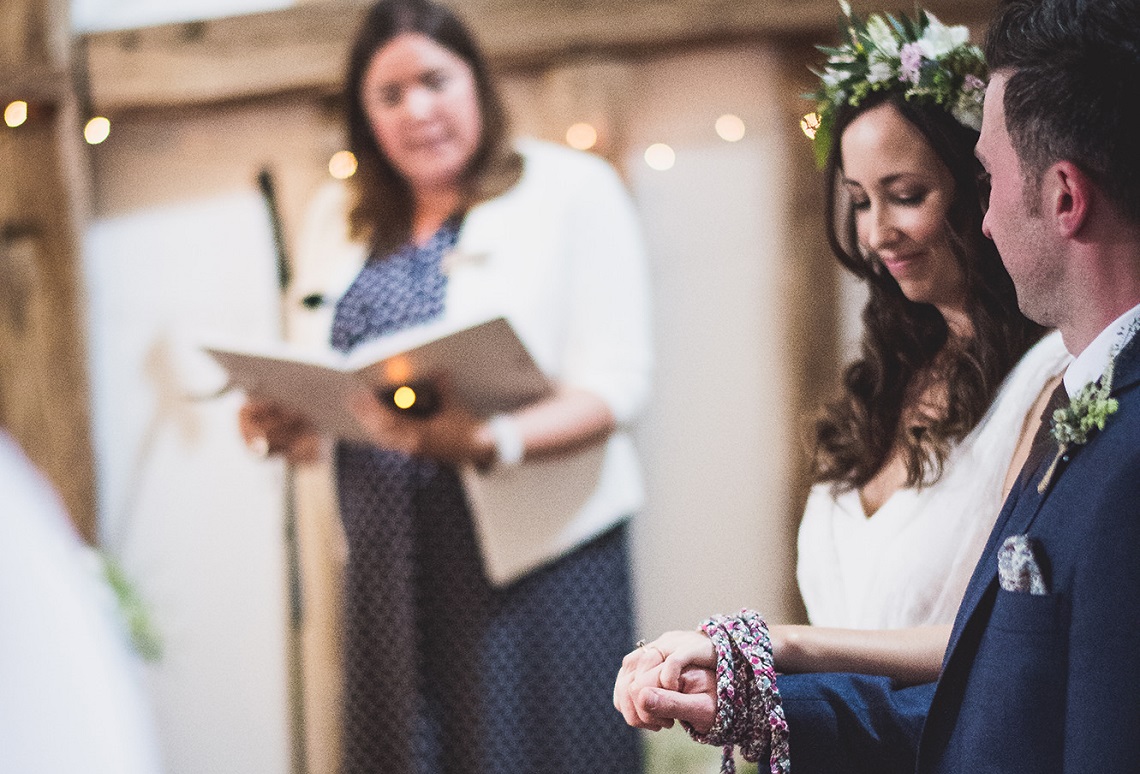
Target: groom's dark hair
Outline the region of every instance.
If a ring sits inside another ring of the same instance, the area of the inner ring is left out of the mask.
[[[1111,200],[1135,223],[1140,223],[1140,6],[1139,0],[1005,0],[989,28],[984,50],[990,70],[1008,75],[1004,100],[1005,123],[1031,189],[1037,190],[1042,173],[1050,164],[1063,159],[1076,164],[1099,184]]]

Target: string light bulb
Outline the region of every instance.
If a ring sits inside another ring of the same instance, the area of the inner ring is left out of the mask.
[[[355,174],[358,164],[356,157],[351,151],[345,150],[341,150],[334,154],[331,158],[328,165],[328,169],[331,175],[336,179],[343,180],[348,178]]]
[[[665,171],[670,169],[674,166],[676,158],[675,152],[669,145],[662,143],[656,143],[649,146],[645,151],[644,158],[647,165],[651,168],[658,171]]]
[[[736,142],[742,139],[745,134],[745,125],[742,119],[735,115],[731,114],[727,114],[719,116],[715,123],[715,132],[724,140],[730,142]]]
[[[821,121],[819,114],[814,112],[803,115],[800,125],[803,132],[808,138],[814,140]]]
[[[90,119],[85,126],[84,131],[84,137],[87,143],[93,145],[99,144],[106,140],[110,134],[111,126],[109,119],[101,116],[97,116]]]
[[[597,130],[590,123],[580,122],[574,124],[567,129],[566,136],[567,144],[576,149],[584,151],[594,147],[597,143],[598,135]]]
[[[28,115],[28,105],[26,101],[20,100],[15,100],[8,104],[4,112],[4,120],[7,126],[11,128],[16,128],[26,122]]]
[[[406,410],[412,407],[416,401],[416,392],[410,387],[405,385],[396,389],[393,395],[393,402],[398,408]]]

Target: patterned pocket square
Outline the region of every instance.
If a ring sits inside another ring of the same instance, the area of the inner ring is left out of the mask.
[[[998,554],[998,571],[1000,587],[1006,591],[1028,593],[1032,595],[1047,595],[1048,591],[1042,568],[1038,561],[1039,544],[1025,535],[1012,535],[1005,540]]]

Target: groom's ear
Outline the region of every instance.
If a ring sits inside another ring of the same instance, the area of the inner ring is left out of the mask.
[[[1054,163],[1044,172],[1041,189],[1043,214],[1052,219],[1060,236],[1069,239],[1077,237],[1087,222],[1090,215],[1095,185],[1090,176],[1070,161],[1063,160]]]

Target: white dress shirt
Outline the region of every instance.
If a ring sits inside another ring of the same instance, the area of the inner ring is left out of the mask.
[[[1101,332],[1073,361],[1064,376],[1066,390],[1072,398],[1086,385],[1095,381],[1101,377],[1110,359],[1127,341],[1135,332],[1135,327],[1140,321],[1140,304],[1123,314]]]

